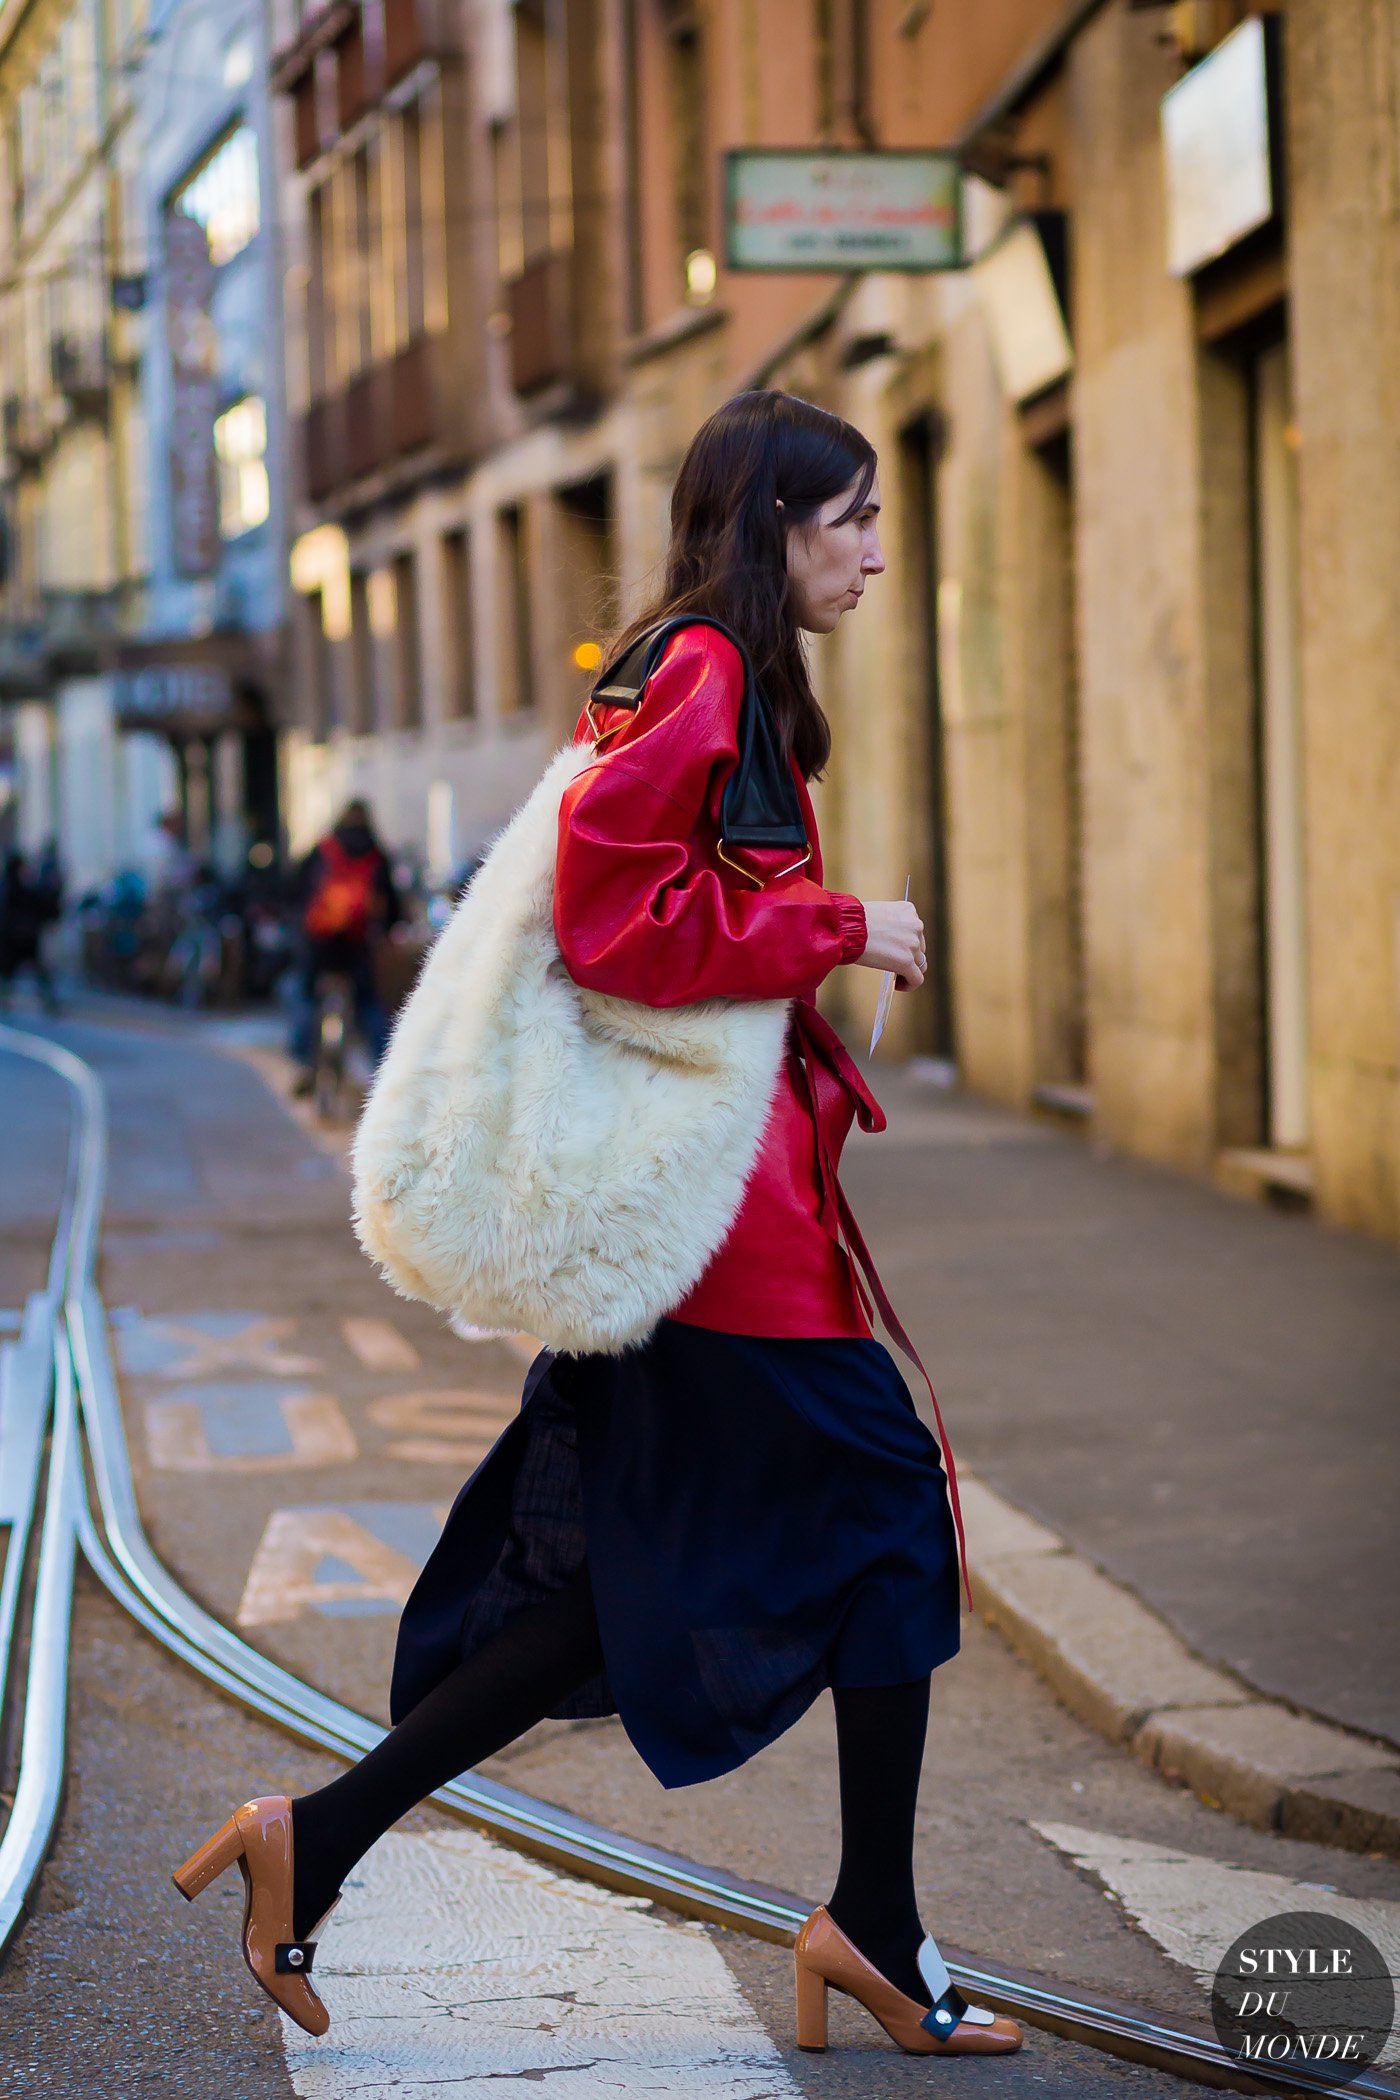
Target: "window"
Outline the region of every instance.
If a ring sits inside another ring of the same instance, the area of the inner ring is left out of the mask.
[[[535,703],[531,598],[526,517],[521,505],[512,505],[499,513],[499,549],[498,602],[500,609],[500,653],[502,669],[500,699],[501,713],[530,709]]]
[[[343,162],[325,185],[327,216],[325,227],[325,316],[328,384],[337,389],[354,375],[356,334],[354,234],[350,216],[353,203],[352,170]]]
[[[363,571],[352,571],[350,578],[350,691],[349,726],[353,734],[362,735],[372,732],[375,722],[374,642],[371,630],[368,579]]]
[[[306,348],[308,399],[314,402],[323,399],[331,384],[329,278],[331,250],[329,200],[325,186],[318,186],[310,192],[308,209],[310,258],[306,292]]]
[[[498,274],[502,283],[509,283],[521,274],[525,259],[522,237],[522,215],[518,142],[509,128],[501,125],[492,134],[492,147],[495,193]]]
[[[327,736],[331,721],[332,676],[329,644],[326,631],[326,611],[322,589],[315,589],[296,599],[300,666],[304,699],[303,723],[312,741],[323,741]]]
[[[812,28],[815,63],[816,138],[823,143],[831,143],[835,133],[835,94],[833,52],[832,0],[814,0],[812,12]]]
[[[566,251],[572,243],[571,165],[562,12],[556,0],[517,0],[514,23],[514,122],[496,131],[496,197],[500,275],[507,283],[548,254]]]
[[[422,723],[421,667],[418,634],[417,578],[415,556],[410,550],[395,556],[392,569],[396,623],[395,700],[396,727],[413,729]]]
[[[475,694],[469,536],[464,528],[443,534],[441,580],[443,599],[443,629],[446,651],[445,682],[445,713],[451,718],[469,718],[475,714]]]
[[[425,267],[422,177],[423,151],[421,115],[415,105],[404,109],[399,121],[399,171],[402,213],[402,249],[400,295],[404,341],[413,341],[425,328]]]
[[[394,203],[388,135],[381,129],[369,141],[366,150],[367,192],[367,263],[371,353],[376,362],[391,356],[398,343],[398,330],[395,262],[396,248],[392,225]]]
[[[101,127],[99,96],[99,57],[100,37],[95,0],[88,0],[66,21],[58,46],[63,60],[67,102],[65,140],[69,169],[95,148]]]
[[[667,28],[669,104],[676,226],[683,292],[692,299],[699,290],[702,302],[714,289],[701,266],[696,282],[692,282],[690,258],[709,249],[707,202],[708,163],[706,153],[703,46],[698,7],[690,4],[674,5]]]
[[[420,727],[422,719],[416,564],[412,550],[395,555],[391,564],[352,579],[351,619],[353,639],[357,614],[361,622],[367,673],[357,673],[374,687],[372,719],[375,727],[399,729]],[[386,721],[383,705],[385,698],[390,704]]]
[[[171,204],[205,227],[214,264],[223,265],[240,253],[255,237],[260,228],[260,197],[256,133],[245,123],[227,135],[193,177],[176,190]]]
[[[249,395],[237,402],[214,421],[214,437],[219,475],[220,531],[225,540],[235,540],[264,522],[269,514],[269,484],[266,463],[267,434],[265,404],[260,397]]]
[[[250,37],[235,35],[224,46],[221,69],[223,86],[231,92],[236,92],[249,84],[254,70],[254,48]]]
[[[392,702],[386,707],[386,696],[392,695],[397,619],[393,575],[389,568],[377,568],[364,577],[364,595],[369,634],[369,688],[368,725],[377,730],[394,726]]]
[[[583,677],[580,706],[599,664],[598,640],[618,626],[615,530],[612,476],[605,472],[583,483],[559,489],[555,534],[560,558],[555,588],[564,635],[573,669]]]
[[[345,283],[350,305],[346,318],[346,333],[348,372],[351,377],[368,367],[371,357],[373,272],[376,244],[369,153],[362,145],[345,170],[346,240],[346,264]]]
[[[549,43],[544,6],[516,8],[518,119],[522,253],[525,265],[550,248],[550,144]]]

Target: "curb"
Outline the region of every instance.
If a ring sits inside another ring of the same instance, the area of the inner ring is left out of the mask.
[[[1267,1698],[1193,1654],[1177,1634],[1136,1596],[1073,1552],[1062,1539],[960,1468],[959,1481],[969,1543],[969,1566],[975,1607],[1038,1672],[1069,1710],[1169,1780],[1186,1784],[1204,1801],[1256,1827],[1340,1848],[1400,1858],[1400,1756],[1385,1745]]]

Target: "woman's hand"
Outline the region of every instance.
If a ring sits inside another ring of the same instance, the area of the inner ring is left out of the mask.
[[[927,964],[924,930],[915,905],[905,900],[870,902],[862,901],[866,917],[867,946],[858,960],[860,965],[881,971],[894,970],[901,988],[917,988],[924,980]]]

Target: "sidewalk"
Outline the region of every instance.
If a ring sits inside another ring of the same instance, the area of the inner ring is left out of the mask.
[[[890,1118],[886,1134],[849,1141],[843,1176],[893,1299],[934,1377],[958,1466],[971,1475],[966,1511],[978,1602],[1084,1717],[1246,1819],[1361,1849],[1400,1850],[1400,1333],[1400,1264],[1390,1248],[1222,1196],[1205,1185],[1113,1155],[1057,1128],[935,1089],[907,1072],[877,1069],[873,1084]]]

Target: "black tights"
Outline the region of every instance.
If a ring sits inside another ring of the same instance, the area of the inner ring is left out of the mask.
[[[330,1904],[346,1874],[377,1839],[414,1805],[517,1738],[604,1666],[586,1561],[568,1585],[519,1613],[436,1686],[387,1736],[352,1768],[320,1790],[293,1802],[294,1866],[294,1933],[306,1939]]]
[[[295,1935],[309,1938],[351,1868],[389,1827],[421,1800],[514,1740],[605,1666],[585,1561],[568,1585],[513,1618],[436,1687],[361,1761],[322,1789],[294,1801]],[[915,1803],[926,1728],[928,1677],[902,1685],[835,1690],[842,1832],[841,1869],[828,1907],[837,1923],[867,1958],[901,1990],[928,2004],[914,1958],[922,1935],[914,1887],[912,1857]]]

